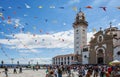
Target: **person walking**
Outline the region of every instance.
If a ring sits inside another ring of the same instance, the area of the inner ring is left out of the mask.
[[[15,66],[13,72],[15,74],[17,74],[17,71]]]
[[[58,77],[62,77],[62,71],[60,67],[58,67]]]
[[[22,67],[20,65],[19,72],[20,73],[22,73]]]
[[[58,70],[55,66],[54,73],[55,77],[58,77]]]
[[[8,77],[8,69],[6,65],[5,69],[5,73],[6,77]]]

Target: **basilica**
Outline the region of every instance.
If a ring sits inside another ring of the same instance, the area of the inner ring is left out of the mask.
[[[73,24],[74,32],[74,54],[68,54],[62,55],[58,55],[52,58],[52,61],[54,65],[63,65],[80,64],[109,64],[109,62],[110,62],[117,59],[118,60],[120,60],[120,30],[116,27],[112,27],[112,23],[109,24],[110,27],[105,29],[106,30],[102,30],[102,28],[100,28],[100,30],[94,34],[89,43],[89,45],[87,45],[87,32],[88,22],[86,21],[84,13],[81,11],[79,11],[76,16],[76,18]]]

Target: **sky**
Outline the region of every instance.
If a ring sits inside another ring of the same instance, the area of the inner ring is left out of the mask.
[[[93,36],[95,29],[97,33],[100,29],[101,26],[103,30],[109,27],[111,25],[108,23],[112,22],[112,26],[118,27],[120,30],[120,1],[118,0],[0,0],[0,61],[2,61],[3,60],[5,64],[11,64],[11,58],[14,58],[13,63],[16,64],[18,60],[20,64],[28,64],[28,62],[35,64],[38,62],[40,64],[48,64],[52,63],[52,57],[56,56],[57,55],[61,55],[74,53],[74,36],[73,29],[74,31],[72,24],[74,23],[76,15],[79,11],[80,7],[83,13],[85,13],[86,21],[88,22],[87,35],[87,41],[89,45],[90,38]]]

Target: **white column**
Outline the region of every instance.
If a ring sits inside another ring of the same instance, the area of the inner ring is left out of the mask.
[[[59,58],[57,58],[57,65],[59,65]]]
[[[63,58],[63,66],[64,64],[64,56]]]
[[[60,64],[61,66],[62,59],[60,56]]]
[[[69,61],[70,63],[68,64],[72,65],[71,64],[72,59],[70,55],[69,57]]]

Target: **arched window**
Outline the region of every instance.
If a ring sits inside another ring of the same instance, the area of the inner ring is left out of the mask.
[[[103,53],[103,49],[99,49],[98,52],[99,53]]]
[[[118,50],[117,55],[120,55],[120,51],[119,52]]]

